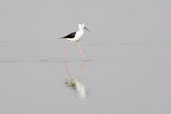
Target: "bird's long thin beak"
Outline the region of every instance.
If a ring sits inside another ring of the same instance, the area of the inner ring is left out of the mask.
[[[86,27],[83,28],[86,29],[87,31],[91,31]]]

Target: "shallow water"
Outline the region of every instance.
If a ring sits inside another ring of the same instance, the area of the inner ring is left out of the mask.
[[[1,56],[0,73],[1,77],[0,82],[1,86],[1,112],[10,113],[28,114],[31,113],[74,113],[117,113],[121,114],[127,112],[136,113],[140,112],[147,113],[168,113],[170,110],[170,76],[171,58],[170,53],[166,52],[171,48],[167,43],[137,43],[125,42],[115,45],[116,48],[110,45],[107,46],[103,45],[84,45],[82,47],[91,48],[91,51],[101,49],[96,54],[92,55],[85,49],[86,55],[91,55],[88,58],[92,61],[83,61],[77,52],[78,50],[71,49],[67,62],[64,62],[62,56],[59,58],[54,54],[56,50],[61,49],[57,46],[53,45],[55,43],[48,41],[50,45],[44,44],[33,46],[35,42],[22,42],[29,45],[12,45],[6,42],[1,48],[5,54]],[[82,84],[79,90],[74,87],[76,82],[73,83],[73,87],[66,84],[72,79],[77,80],[77,84]],[[115,55],[110,52],[105,50],[111,50],[117,54]],[[73,55],[76,57],[72,57],[72,52],[76,51]],[[154,50],[162,50],[160,52]],[[27,56],[29,55],[35,55],[33,56]],[[18,42],[13,42],[14,44]]]

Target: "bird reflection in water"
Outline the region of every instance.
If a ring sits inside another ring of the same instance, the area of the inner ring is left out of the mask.
[[[69,71],[67,62],[65,60],[64,65],[65,63],[65,69],[69,76],[69,79],[66,79],[66,83],[65,81],[66,86],[67,86],[71,89],[76,91],[78,97],[82,103],[86,103],[87,95],[86,87],[85,86],[81,78],[82,78],[82,73],[85,63],[85,61],[81,62],[80,69],[79,73],[77,77],[72,77],[71,73]]]

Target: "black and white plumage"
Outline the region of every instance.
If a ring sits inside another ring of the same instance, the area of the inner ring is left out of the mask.
[[[70,42],[65,52],[65,56],[64,59],[66,62],[66,59],[69,49],[70,48],[73,41],[76,42],[77,42],[79,50],[80,50],[80,55],[84,58],[82,59],[86,60],[88,59],[84,56],[79,42],[84,33],[84,29],[88,30],[89,31],[85,26],[85,24],[81,22],[81,23],[78,24],[78,30],[75,32],[73,32],[63,37],[60,38],[62,38],[70,41]]]
[[[78,30],[75,32],[73,32],[61,38],[67,39],[65,40],[75,41],[79,41],[83,35],[84,33],[84,29],[88,30],[89,31],[85,26],[85,24],[81,22],[82,23],[78,24]]]
[[[76,34],[76,32],[73,32],[69,34],[61,38],[74,38]]]

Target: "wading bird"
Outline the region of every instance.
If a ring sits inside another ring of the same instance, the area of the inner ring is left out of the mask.
[[[78,30],[75,32],[73,32],[63,37],[60,38],[65,39],[70,41],[70,42],[67,48],[66,49],[64,57],[64,61],[66,61],[66,58],[68,54],[69,48],[71,47],[72,43],[72,42],[76,42],[80,51],[80,55],[84,60],[88,60],[84,55],[79,42],[84,33],[84,29],[88,30],[86,31],[90,31],[90,30],[86,28],[84,22],[83,24],[82,22],[78,24]]]

